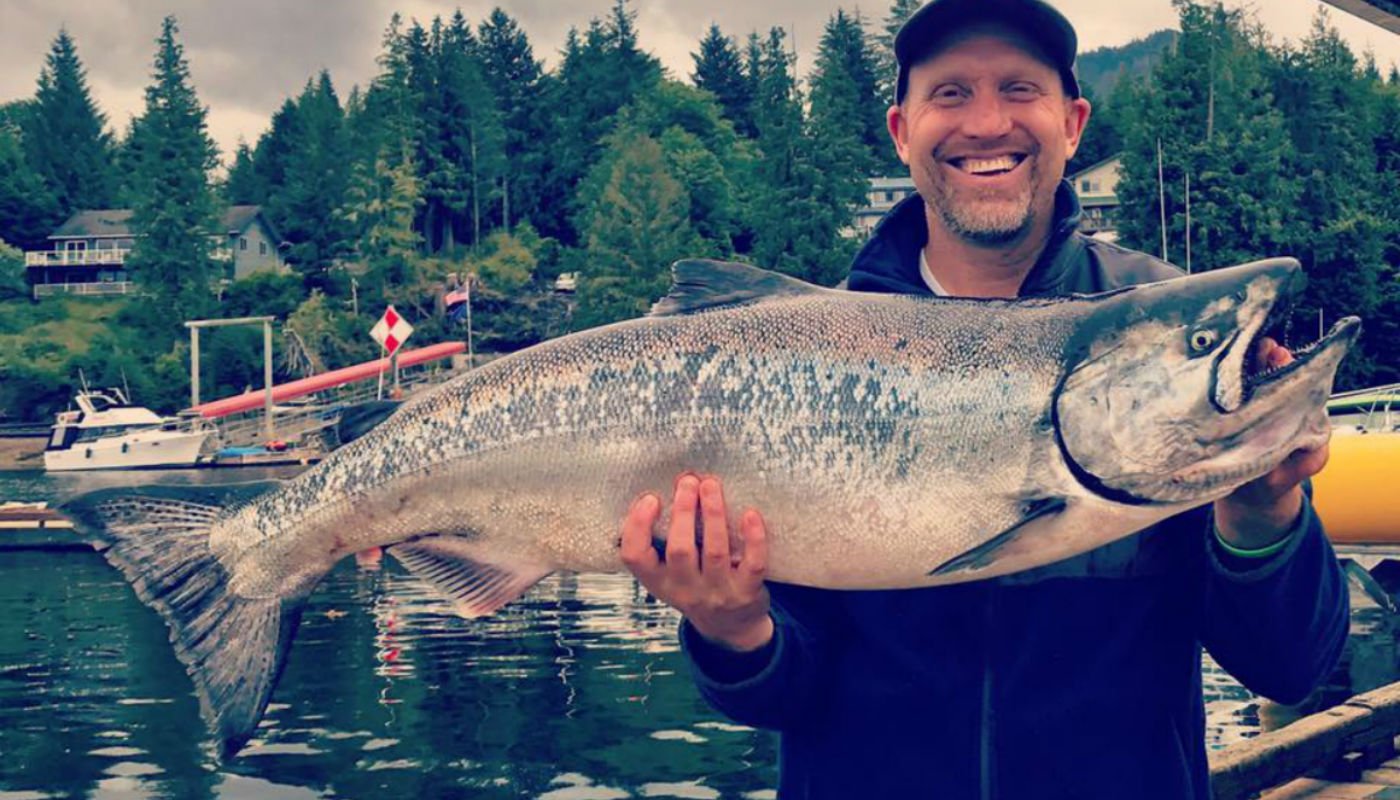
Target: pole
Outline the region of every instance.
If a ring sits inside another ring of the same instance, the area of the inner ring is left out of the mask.
[[[200,405],[200,373],[199,327],[190,327],[191,347],[191,408]]]
[[[1186,234],[1185,243],[1185,266],[1187,274],[1191,274],[1192,270],[1191,263],[1191,209],[1190,176],[1188,171],[1185,176],[1185,230]]]
[[[265,429],[266,439],[269,443],[275,439],[275,428],[273,418],[273,372],[272,349],[272,329],[270,320],[265,320],[263,324],[264,354],[264,379],[265,391],[264,395]]]
[[[1163,261],[1169,261],[1167,246],[1167,236],[1163,174],[1163,160],[1161,140],[1157,139],[1157,157],[1159,192],[1159,204],[1161,239],[1161,257]]]
[[[351,279],[352,301],[352,311],[354,316],[358,317],[358,307],[357,288],[358,282],[352,275]]]
[[[474,357],[472,333],[472,291],[473,275],[469,273],[466,278],[465,284],[466,298],[467,347],[468,355],[468,369],[474,368]]]
[[[393,389],[390,397],[396,400],[400,399],[402,395],[398,362],[399,350],[396,349],[390,357],[390,361],[393,378]]]
[[[378,379],[376,395],[376,400],[383,400],[384,372],[381,368],[378,374]]]

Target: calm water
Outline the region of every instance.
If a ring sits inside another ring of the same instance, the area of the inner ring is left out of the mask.
[[[172,654],[163,625],[95,552],[0,552],[0,800],[59,797],[130,798],[535,797],[553,800],[606,800],[632,797],[771,798],[776,775],[776,738],[725,721],[696,697],[675,643],[675,613],[647,599],[630,578],[611,576],[551,577],[521,600],[489,619],[464,622],[389,559],[376,569],[343,562],[311,598],[286,669],[258,735],[237,760],[219,765],[182,668]],[[1349,655],[1315,705],[1397,679],[1394,621],[1358,596]],[[1206,668],[1210,743],[1219,747],[1286,721],[1294,711],[1262,704],[1215,668]],[[267,477],[243,471],[42,478],[31,474],[0,473],[0,499],[48,499],[113,483],[208,481]]]

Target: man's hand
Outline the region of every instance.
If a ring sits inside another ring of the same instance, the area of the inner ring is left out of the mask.
[[[769,614],[769,598],[764,583],[767,554],[765,523],[757,511],[748,509],[739,520],[744,552],[741,559],[732,559],[726,508],[720,481],[712,476],[701,479],[688,472],[677,479],[664,560],[660,559],[652,544],[653,530],[661,512],[661,501],[655,494],[647,493],[634,502],[622,526],[621,557],[626,566],[654,596],[681,612],[704,638],[735,651],[753,651],[767,644],[773,636],[773,622]],[[703,546],[697,548],[697,517],[703,524]]]
[[[1303,499],[1301,481],[1319,472],[1327,462],[1329,450],[1325,443],[1320,448],[1294,451],[1271,472],[1239,488],[1230,495],[1214,503],[1216,524],[1223,539],[1232,546],[1247,550],[1260,549],[1276,542],[1291,528],[1300,513]],[[1290,351],[1270,338],[1264,338],[1259,341],[1255,362],[1265,370],[1287,365],[1295,359]]]

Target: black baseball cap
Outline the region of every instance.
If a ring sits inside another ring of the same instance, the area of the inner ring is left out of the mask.
[[[898,67],[895,103],[901,103],[907,91],[909,70],[935,52],[948,37],[974,24],[997,24],[1017,31],[1042,50],[1042,54],[1060,74],[1066,95],[1075,98],[1081,96],[1074,70],[1078,36],[1069,21],[1055,8],[1042,0],[931,0],[912,15],[895,36],[894,50]]]

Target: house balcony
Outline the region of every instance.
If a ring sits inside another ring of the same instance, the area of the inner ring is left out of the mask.
[[[128,281],[98,281],[92,282],[57,283],[37,284],[32,287],[35,299],[64,295],[87,296],[102,296],[125,295],[136,293],[136,286],[134,282]]]
[[[25,253],[25,267],[124,265],[131,249],[108,249],[32,251]]]

